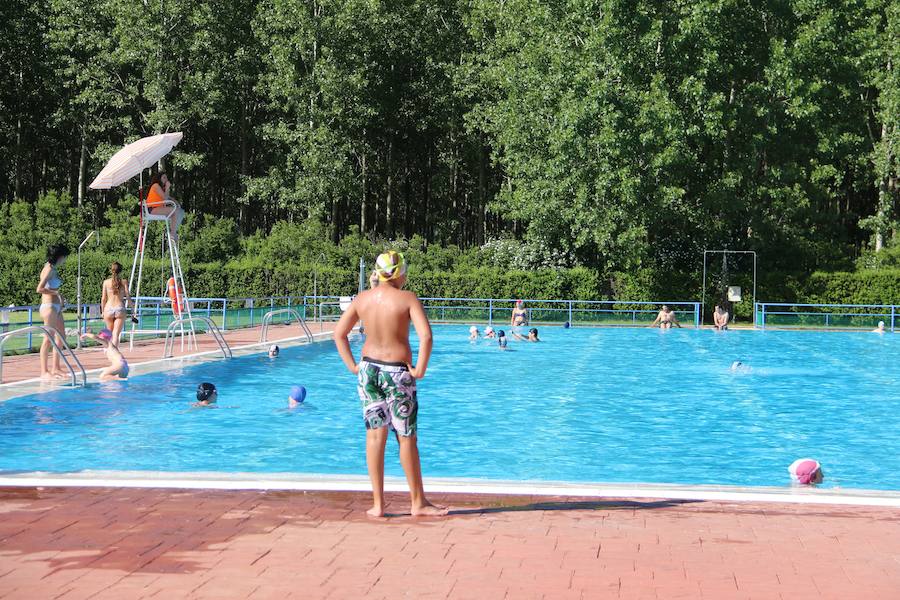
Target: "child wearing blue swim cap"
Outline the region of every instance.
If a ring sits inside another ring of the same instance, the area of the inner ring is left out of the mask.
[[[305,387],[301,386],[293,386],[290,391],[288,399],[290,409],[291,408],[295,408],[304,402],[307,393]]]

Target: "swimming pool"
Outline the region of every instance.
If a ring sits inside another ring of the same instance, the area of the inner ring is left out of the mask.
[[[812,332],[619,329],[542,329],[542,344],[512,343],[505,353],[488,341],[468,342],[466,326],[436,326],[434,353],[428,375],[420,384],[419,437],[425,476],[490,480],[719,484],[752,486],[787,485],[786,467],[795,458],[808,455],[823,462],[827,486],[900,491],[900,382],[894,366],[900,337],[857,333]],[[0,474],[31,472],[72,473],[86,470],[257,473],[365,474],[364,429],[353,376],[346,372],[331,342],[284,349],[277,359],[254,355],[133,377],[128,381],[92,385],[85,389],[63,389],[0,402]],[[200,381],[213,381],[221,391],[217,409],[190,409],[195,389]],[[297,383],[309,389],[305,407],[287,409],[288,390]],[[402,475],[393,439],[388,448],[387,474]],[[744,373],[729,370],[736,359],[750,366]]]

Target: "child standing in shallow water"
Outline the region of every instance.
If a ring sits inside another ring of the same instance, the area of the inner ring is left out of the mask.
[[[373,490],[373,507],[366,512],[371,516],[380,517],[384,515],[384,457],[388,428],[395,430],[400,448],[400,457],[410,490],[412,515],[445,515],[446,508],[431,504],[425,497],[416,435],[418,406],[416,380],[424,377],[432,347],[431,328],[423,307],[415,294],[401,290],[406,282],[406,266],[402,255],[392,251],[381,254],[375,262],[379,285],[358,295],[343,314],[334,331],[335,343],[345,366],[358,377],[358,392],[363,405],[363,415],[366,427],[366,459]],[[363,356],[359,364],[354,360],[347,335],[361,318],[366,323],[366,339],[362,349]],[[417,366],[413,367],[409,336],[409,322],[414,325],[420,343]]]

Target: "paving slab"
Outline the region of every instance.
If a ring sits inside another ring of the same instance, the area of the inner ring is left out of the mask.
[[[447,518],[410,518],[405,494],[388,494],[389,512],[399,517],[373,521],[364,514],[371,498],[364,493],[46,487],[0,489],[0,598],[31,600],[37,598],[315,598],[717,598],[900,598],[900,511],[890,508],[855,506],[815,506],[743,502],[628,500],[609,498],[546,498],[437,494],[433,499],[452,507]]]

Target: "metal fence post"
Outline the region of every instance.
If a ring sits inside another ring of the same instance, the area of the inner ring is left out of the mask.
[[[222,313],[223,317],[222,330],[226,330],[227,328],[227,298],[223,298],[223,304]]]
[[[28,311],[28,325],[29,327],[34,325],[33,320],[33,308],[29,306]],[[33,351],[32,333],[29,331],[27,338],[28,338],[28,344],[29,352]]]
[[[488,320],[490,325],[492,326],[493,308],[493,299],[489,299],[489,318]]]
[[[570,327],[573,323],[573,305],[572,301],[568,301],[568,320]]]
[[[894,332],[895,324],[895,306],[891,304],[891,330],[892,334]]]
[[[699,328],[700,326],[700,307],[699,303],[694,302],[694,314],[695,328]]]
[[[158,331],[160,328],[160,303],[157,302],[156,305],[155,324],[156,322],[155,329]]]

